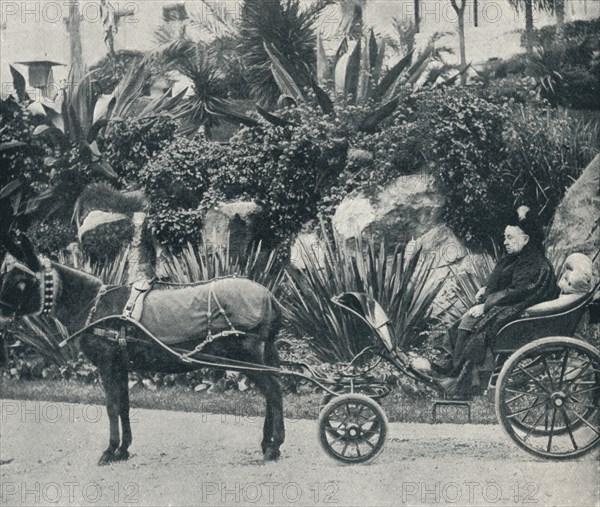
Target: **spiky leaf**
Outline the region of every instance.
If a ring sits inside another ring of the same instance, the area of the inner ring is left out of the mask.
[[[320,85],[324,85],[326,81],[332,79],[332,69],[324,48],[320,32],[317,37],[316,56],[317,77],[317,81]]]
[[[399,97],[396,97],[382,106],[376,110],[367,115],[363,120],[359,126],[359,130],[365,132],[373,132],[382,121],[386,118],[392,114],[397,107],[399,102]]]
[[[258,105],[256,105],[257,112],[266,120],[274,125],[282,127],[293,125],[292,123],[284,119],[270,113],[265,110]]]
[[[18,71],[11,65],[9,66],[13,81],[13,86],[17,95],[18,101],[21,102],[29,101],[30,98],[26,91],[26,81],[23,75]]]
[[[412,60],[413,51],[409,53],[390,69],[380,82],[375,89],[373,94],[374,98],[379,98],[383,97],[390,88],[396,81],[400,75],[408,66]]]
[[[265,49],[271,60],[271,69],[274,78],[283,95],[287,95],[298,101],[303,98],[303,94],[296,82],[287,70],[281,58],[281,56],[273,45],[265,42],[264,45]]]
[[[320,87],[314,79],[311,79],[311,86],[315,94],[320,107],[324,114],[331,114],[335,115],[334,107],[333,102],[326,92]]]

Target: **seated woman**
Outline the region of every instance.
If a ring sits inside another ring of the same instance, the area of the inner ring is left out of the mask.
[[[449,396],[467,397],[480,390],[479,371],[488,370],[484,365],[489,348],[497,333],[504,325],[518,317],[524,309],[532,305],[557,297],[559,292],[553,268],[545,256],[542,243],[543,237],[541,229],[526,206],[520,206],[504,232],[504,243],[507,255],[500,260],[487,280],[486,286],[480,289],[476,296],[477,305],[473,307],[445,333],[442,349],[447,354],[443,362],[431,365],[440,373],[450,375],[449,379],[439,379],[440,384]]]

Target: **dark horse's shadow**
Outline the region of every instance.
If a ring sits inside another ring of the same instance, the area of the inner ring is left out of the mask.
[[[98,369],[105,392],[110,434],[108,447],[100,457],[99,465],[127,459],[132,438],[128,384],[128,371],[132,369],[170,373],[190,371],[203,366],[197,363],[182,361],[181,355],[174,354],[151,337],[129,320],[126,326],[120,317],[131,293],[131,286],[117,286],[105,287],[99,279],[83,272],[52,262],[43,263],[37,260],[28,262],[28,266],[16,263],[2,275],[0,287],[0,318],[9,318],[44,313],[54,316],[65,326],[71,336],[78,335],[84,353]],[[241,277],[235,280],[239,289],[229,301],[221,301],[223,311],[233,313],[251,291],[269,311],[251,327],[211,342],[202,348],[202,353],[226,360],[242,361],[257,366],[243,371],[265,396],[266,408],[261,446],[265,461],[277,459],[285,436],[284,429],[282,394],[276,375],[279,362],[274,342],[282,318],[279,306],[273,295],[265,288]],[[180,354],[192,351],[206,338],[205,330],[176,344]]]

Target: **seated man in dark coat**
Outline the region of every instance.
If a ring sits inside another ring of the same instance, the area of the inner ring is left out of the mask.
[[[559,292],[553,268],[545,256],[542,243],[543,236],[540,228],[526,206],[521,206],[517,211],[512,221],[507,225],[504,233],[507,255],[500,260],[489,277],[486,285],[476,295],[477,305],[473,307],[457,322],[448,331],[444,337],[443,348],[448,355],[444,361],[432,365],[438,372],[449,375],[454,378],[438,380],[448,395],[459,397],[467,397],[480,389],[479,371],[485,370],[486,355],[497,333],[504,325],[518,317],[524,309],[535,304],[556,298]]]

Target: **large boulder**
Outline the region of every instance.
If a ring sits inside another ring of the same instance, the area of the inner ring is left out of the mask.
[[[306,256],[315,261],[320,265],[323,266],[325,259],[325,253],[327,246],[315,230],[310,232],[303,232],[298,235],[291,247],[289,261],[291,266],[298,269],[302,269],[306,268]]]
[[[204,218],[202,233],[205,242],[216,250],[228,250],[234,256],[244,256],[248,246],[255,238],[258,217],[262,208],[255,202],[236,201],[232,202],[219,202],[207,212]]]
[[[600,250],[600,233],[599,228],[600,206],[600,155],[597,155],[587,167],[578,179],[567,191],[556,211],[548,235],[547,244],[566,255],[575,252],[580,252],[592,257]]]
[[[372,237],[376,240],[383,238],[393,242],[406,242],[412,239],[421,237],[442,223],[442,209],[445,198],[435,189],[433,176],[425,174],[401,176],[385,187],[375,201],[360,193],[348,196],[339,205],[332,219],[333,227],[342,238],[347,240],[362,235]]]

